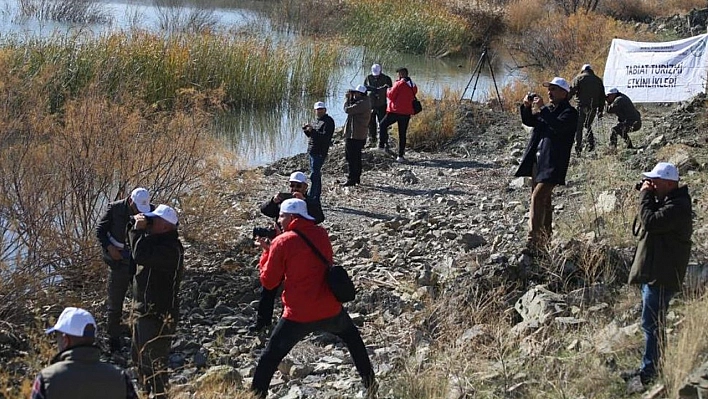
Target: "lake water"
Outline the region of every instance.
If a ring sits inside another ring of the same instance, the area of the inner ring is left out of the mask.
[[[307,146],[306,138],[299,129],[303,122],[310,121],[313,116],[312,106],[315,101],[324,101],[337,126],[342,126],[347,116],[342,109],[345,92],[363,82],[373,62],[381,63],[385,73],[393,78],[397,67],[402,66],[407,67],[413,80],[419,87],[419,94],[439,99],[446,87],[461,94],[470,81],[479,57],[435,59],[411,55],[388,55],[383,59],[375,59],[363,48],[349,48],[340,67],[332,75],[329,94],[326,98],[311,98],[299,100],[268,110],[242,109],[217,117],[215,133],[234,151],[245,166],[256,166],[266,164],[281,158],[304,152]],[[166,13],[185,17],[198,10],[189,6],[173,7],[158,7],[150,2],[98,2],[102,10],[109,18],[109,22],[79,26],[19,17],[19,0],[0,0],[0,35],[21,37],[44,36],[79,29],[97,34],[134,28],[160,30],[160,23]],[[270,28],[268,20],[259,12],[243,8],[214,8],[209,9],[209,17],[217,29],[232,31],[240,29],[258,29],[265,35],[277,35]],[[485,66],[481,73],[474,99],[482,99],[495,96],[492,81]],[[504,71],[499,62],[494,61],[496,81],[500,88],[514,78]],[[469,99],[474,81],[465,95]]]

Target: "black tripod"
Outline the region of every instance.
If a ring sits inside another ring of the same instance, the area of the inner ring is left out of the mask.
[[[485,45],[471,77],[466,87],[461,96],[460,101],[461,102],[465,95],[473,79],[476,80],[475,81],[470,98],[471,100],[474,96],[481,73],[482,68],[485,61],[489,69],[496,93],[497,98],[502,112],[504,111],[503,105],[498,89],[492,66],[488,56],[488,49]]]

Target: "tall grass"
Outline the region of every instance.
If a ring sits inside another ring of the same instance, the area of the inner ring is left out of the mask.
[[[180,90],[190,89],[216,96],[214,102],[233,106],[248,105],[262,107],[278,104],[291,97],[305,94],[323,96],[328,87],[331,72],[339,60],[338,46],[333,44],[288,43],[248,37],[233,38],[223,34],[173,35],[166,38],[141,31],[112,34],[95,39],[76,36],[55,36],[47,40],[10,41],[0,44],[0,50],[8,60],[9,73],[18,75],[22,81],[28,81],[39,75],[47,75],[45,93],[50,97],[52,110],[58,110],[66,100],[77,95],[92,84],[97,92],[114,101],[125,101],[124,95],[134,96],[158,108],[172,108]]]
[[[95,23],[105,23],[110,22],[111,18],[104,8],[100,3],[89,0],[18,0],[20,16],[37,18],[39,20],[63,22],[92,24]]]
[[[424,96],[419,97],[424,107],[423,111],[417,115],[412,116],[407,139],[407,145],[411,148],[418,150],[434,150],[447,143],[455,136],[455,128],[459,117],[458,113],[460,92],[445,88],[439,100]]]

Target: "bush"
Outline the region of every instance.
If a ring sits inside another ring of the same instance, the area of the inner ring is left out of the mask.
[[[418,150],[435,150],[447,143],[455,136],[455,128],[458,117],[459,99],[460,93],[446,88],[443,92],[441,99],[437,100],[424,96],[419,98],[423,104],[423,112],[411,117],[407,141],[407,145],[411,148]]]

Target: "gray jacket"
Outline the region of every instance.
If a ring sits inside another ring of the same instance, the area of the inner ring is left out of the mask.
[[[344,110],[347,114],[347,118],[344,127],[344,139],[366,140],[368,135],[368,126],[371,116],[371,103],[369,97],[361,97],[355,101],[347,100],[344,106]]]

